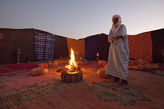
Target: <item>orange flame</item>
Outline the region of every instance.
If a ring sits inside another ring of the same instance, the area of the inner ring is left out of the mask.
[[[70,57],[71,59],[69,61],[69,65],[68,65],[65,67],[71,70],[73,70],[76,66],[77,68],[77,65],[75,61],[75,58],[73,49],[71,47],[71,52]]]

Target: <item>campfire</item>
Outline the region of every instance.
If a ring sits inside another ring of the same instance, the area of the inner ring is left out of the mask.
[[[81,68],[79,67],[78,66],[77,62],[75,61],[75,57],[73,49],[71,48],[70,58],[69,63],[70,64],[65,66],[66,70],[63,71],[61,75],[61,77],[62,81],[67,82],[73,82],[82,80],[83,76],[82,71],[81,73]]]
[[[79,69],[77,68],[79,68],[77,63],[75,61],[75,57],[73,49],[71,47],[71,52],[70,57],[71,59],[69,61],[69,65],[66,66],[67,69],[70,69],[68,70],[70,74],[74,74],[78,72],[75,71]]]

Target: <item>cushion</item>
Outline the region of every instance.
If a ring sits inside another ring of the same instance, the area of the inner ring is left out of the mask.
[[[106,61],[102,60],[100,60],[99,59],[98,64],[104,66],[106,65]]]
[[[43,63],[39,64],[39,67],[42,68],[47,68],[48,66],[48,64],[46,63]]]
[[[39,76],[45,74],[49,73],[48,72],[48,69],[46,68],[42,68],[39,67],[31,69],[30,74],[30,75],[35,76]]]
[[[97,75],[101,77],[107,77],[106,72],[107,69],[106,68],[102,68],[97,71]]]

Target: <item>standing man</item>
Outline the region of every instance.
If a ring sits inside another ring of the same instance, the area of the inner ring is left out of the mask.
[[[113,24],[111,29],[109,33],[108,40],[111,44],[109,50],[108,60],[107,71],[107,75],[111,75],[115,77],[114,78],[113,82],[116,82],[122,79],[122,83],[124,88],[129,89],[129,86],[127,81],[128,73],[128,68],[129,56],[129,52],[128,41],[126,28],[124,24],[121,24],[121,19],[120,15],[114,15],[112,18],[112,20]]]

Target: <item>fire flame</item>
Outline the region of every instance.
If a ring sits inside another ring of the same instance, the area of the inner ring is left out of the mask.
[[[71,70],[74,70],[75,68],[76,66],[77,68],[77,65],[75,61],[75,58],[73,49],[71,47],[71,52],[70,57],[71,59],[69,61],[69,65],[68,65],[65,67]]]

